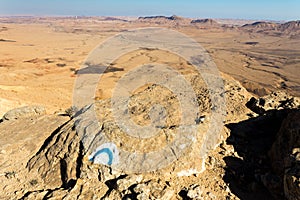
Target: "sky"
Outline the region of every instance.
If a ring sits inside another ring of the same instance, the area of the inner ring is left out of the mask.
[[[104,0],[20,0],[0,0],[0,16],[30,15],[35,16],[143,16],[162,15],[169,16],[174,14],[185,17],[200,18],[218,18],[241,19],[258,19],[281,20],[300,20],[300,0],[221,0]]]

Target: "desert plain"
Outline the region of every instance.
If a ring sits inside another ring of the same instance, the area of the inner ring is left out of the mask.
[[[45,104],[49,113],[70,107],[72,103],[73,84],[76,77],[75,71],[81,68],[89,53],[100,44],[107,39],[122,31],[145,27],[163,27],[178,31],[194,39],[205,48],[221,72],[229,75],[236,79],[250,92],[256,95],[261,96],[276,90],[284,90],[299,97],[299,50],[300,46],[299,35],[299,22],[281,31],[271,27],[275,25],[271,23],[249,25],[247,26],[236,25],[234,20],[221,24],[216,21],[205,21],[191,24],[190,20],[178,18],[172,20],[164,19],[136,19],[95,17],[79,18],[72,17],[66,18],[37,18],[26,17],[22,18],[0,18],[1,27],[0,34],[1,54],[0,77],[1,100],[0,115],[15,107],[32,104]]]

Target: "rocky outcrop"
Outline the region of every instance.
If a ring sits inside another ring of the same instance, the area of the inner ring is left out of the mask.
[[[244,185],[243,188],[250,191],[259,191],[265,186],[273,197],[281,200],[284,196],[289,199],[296,199],[300,188],[298,184],[299,176],[298,166],[296,158],[298,149],[300,145],[299,134],[300,125],[298,121],[300,115],[299,108],[299,98],[292,97],[283,92],[275,92],[267,96],[257,99],[253,97],[247,102],[246,106],[256,114],[250,114],[251,118],[240,122],[225,125],[231,130],[231,135],[227,140],[228,143],[233,145],[236,151],[242,158],[225,157],[225,161],[228,166],[228,170],[226,174],[228,182],[232,183],[233,180],[237,180],[238,184]]]
[[[81,150],[82,152],[80,140],[74,129],[74,122],[69,120],[69,123],[64,126],[60,129],[50,135],[36,154],[31,158],[27,164],[28,170],[32,172],[34,168],[38,172],[39,176],[38,182],[41,184],[36,188],[44,188],[53,189],[62,187],[63,188],[68,188],[75,184],[80,172],[78,171],[81,165]]]
[[[168,116],[165,120],[166,124],[156,124],[160,132],[155,137],[143,138],[127,135],[118,125],[111,109],[111,100],[98,101],[79,110],[70,121],[50,136],[39,150],[29,161],[27,165],[30,174],[36,174],[36,180],[39,184],[33,190],[26,193],[22,198],[27,199],[36,198],[40,195],[47,197],[61,195],[70,198],[82,197],[86,195],[83,191],[87,192],[92,189],[99,192],[94,193],[90,192],[90,198],[119,199],[127,197],[141,199],[147,198],[156,199],[172,199],[182,190],[182,184],[193,184],[187,177],[193,176],[197,177],[205,168],[204,164],[205,156],[200,155],[203,139],[203,135],[207,131],[210,114],[209,110],[210,106],[208,94],[199,78],[192,76],[190,78],[198,94],[203,96],[197,100],[201,105],[199,110],[202,114],[184,125],[194,127],[203,134],[191,135],[185,127],[185,131],[190,134],[184,137],[173,147],[168,145],[170,139],[175,141],[177,128],[180,127],[180,112],[178,112],[179,102],[171,92],[156,84],[150,85],[132,96],[129,104],[128,111],[135,122],[141,125],[156,118],[148,114],[152,104],[160,103],[166,110]],[[209,151],[217,145],[210,141],[212,146],[207,145]],[[182,150],[177,146],[187,145],[188,148]],[[189,142],[188,136],[194,138]],[[101,156],[104,152],[108,156]],[[160,112],[160,108],[154,108]]]
[[[26,111],[26,118],[23,114],[21,119],[19,114],[15,115],[18,117],[8,118],[14,120],[5,120],[0,123],[0,176],[0,199],[16,199],[21,197],[29,190],[38,186],[41,182],[37,180],[40,174],[29,174],[26,165],[29,159],[43,146],[47,143],[47,138],[56,133],[69,119],[68,117],[52,115],[36,115],[35,111],[33,115],[29,115]],[[17,109],[8,113],[11,114],[5,116],[14,116],[12,113],[19,113],[18,110],[24,110],[22,109]]]
[[[299,106],[299,100],[282,93],[274,93],[258,100],[254,98],[250,104],[246,102],[252,97],[241,85],[234,80],[226,76],[224,91],[218,95],[224,95],[226,102],[227,110],[225,121],[229,129],[223,129],[219,135],[217,143],[211,141],[207,143],[205,154],[200,154],[203,140],[208,129],[213,107],[209,97],[209,92],[200,77],[190,74],[185,77],[191,82],[196,95],[196,100],[199,104],[199,114],[185,126],[197,127],[197,133],[184,151],[171,147],[159,155],[149,155],[153,150],[157,152],[175,138],[181,115],[178,111],[179,103],[175,94],[154,83],[137,91],[132,95],[127,111],[134,122],[140,125],[145,125],[159,116],[151,115],[151,105],[160,103],[166,110],[154,106],[153,111],[159,111],[161,117],[167,113],[164,124],[156,123],[161,133],[149,138],[140,138],[128,135],[118,124],[111,107],[112,103],[111,99],[97,101],[93,104],[80,109],[71,108],[68,114],[71,118],[65,116],[47,115],[25,115],[21,117],[13,117],[0,123],[0,135],[5,139],[0,139],[1,149],[1,166],[0,186],[2,190],[0,195],[1,199],[155,199],[237,199],[242,197],[227,179],[234,180],[238,179],[239,183],[244,186],[243,191],[249,191],[244,196],[270,198],[266,188],[276,197],[278,189],[284,193],[286,197],[292,199],[298,195],[298,167],[299,154],[297,148],[297,135],[294,128],[298,126],[297,121],[300,115],[289,114],[289,110]],[[271,148],[275,140],[274,147],[280,146],[284,151],[271,150],[272,163],[282,162],[286,170],[278,169],[281,176],[272,171],[272,165],[267,163],[267,153]],[[186,136],[177,143],[188,141]],[[273,135],[280,129],[278,136]],[[255,112],[259,108],[264,112]],[[282,177],[276,183],[277,177]],[[18,149],[22,150],[21,155]]]
[[[299,108],[300,103],[299,98],[293,98],[295,97],[289,95],[284,92],[274,92],[269,95],[257,99],[253,97],[246,103],[246,107],[247,107],[251,110],[257,114],[261,115],[265,114],[267,110],[275,110],[288,109]]]
[[[14,183],[10,187],[5,184],[9,182],[4,180],[5,185],[0,186],[5,189],[4,196],[25,199],[60,198],[81,199],[120,199],[124,198],[143,199],[147,198],[154,199],[170,199],[180,197],[182,189],[212,176],[213,171],[206,174],[206,154],[215,148],[221,138],[217,137],[203,146],[203,138],[209,127],[209,120],[212,116],[210,109],[212,105],[209,99],[209,93],[202,79],[192,74],[185,77],[191,82],[196,95],[194,101],[199,104],[198,114],[192,119],[184,122],[184,132],[181,139],[176,142],[174,146],[168,145],[171,141],[176,139],[181,118],[180,105],[175,94],[156,84],[150,85],[136,92],[131,98],[128,109],[133,121],[140,125],[145,125],[152,120],[156,121],[160,115],[155,115],[156,110],[162,114],[166,112],[165,124],[155,123],[158,134],[152,137],[139,138],[124,133],[117,123],[112,111],[110,99],[98,101],[79,110],[75,115],[71,114],[72,118],[49,133],[45,127],[50,122],[45,122],[45,126],[38,123],[41,116],[22,118],[14,120],[6,120],[0,124],[1,126],[12,122],[19,129],[25,129],[28,136],[21,135],[32,143],[36,143],[30,154],[20,157],[22,164],[16,174],[11,166],[14,160],[7,166],[7,172],[13,171],[0,178],[11,180],[9,183],[19,180],[18,184]],[[47,137],[43,137],[42,142],[36,142],[36,139],[30,138],[30,130],[38,133],[40,129],[44,130]],[[221,188],[215,185],[224,184],[220,175],[220,181],[208,184],[213,188]],[[39,124],[39,128],[32,126],[21,126],[31,120],[33,124]],[[220,191],[214,189],[215,196],[222,195]],[[152,107],[153,104],[161,104],[165,110],[160,107]],[[53,116],[54,119],[67,119],[62,116]],[[189,127],[198,132],[190,134]],[[10,127],[12,136],[17,133]],[[19,146],[23,146],[24,142],[20,140]]]

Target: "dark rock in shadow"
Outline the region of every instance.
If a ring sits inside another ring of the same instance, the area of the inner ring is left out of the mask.
[[[283,199],[284,194],[283,190],[282,179],[277,174],[273,172],[271,160],[268,154],[274,142],[281,127],[282,123],[289,113],[298,111],[295,109],[283,109],[281,110],[271,110],[265,111],[263,115],[236,123],[227,124],[226,127],[230,129],[231,133],[226,142],[229,144],[233,145],[240,158],[231,156],[228,156],[224,158],[226,165],[224,181],[228,183],[231,191],[241,199]]]
[[[59,67],[65,67],[67,65],[64,63],[57,63],[56,66]]]
[[[260,43],[258,42],[245,42],[246,45],[252,45],[254,46]]]
[[[120,71],[124,71],[124,69],[123,68],[113,67],[111,66],[109,67],[97,65],[91,65],[89,66],[75,71],[75,74],[102,74],[112,72]]]

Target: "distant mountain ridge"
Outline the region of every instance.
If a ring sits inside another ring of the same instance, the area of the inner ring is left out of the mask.
[[[174,15],[170,16],[151,16],[139,17],[137,20],[137,22],[147,23],[162,24],[170,26],[187,25],[189,24],[190,20],[190,19]]]
[[[270,35],[281,35],[298,36],[300,35],[300,20],[295,20],[297,21],[291,21],[283,23],[277,23],[261,21],[252,23],[253,24],[246,24],[240,27],[244,30],[251,32],[255,32],[262,33]]]
[[[212,26],[213,27],[222,26],[218,22],[212,19],[207,19],[209,18],[203,19],[194,19],[186,18],[179,16],[173,15],[169,17],[167,16],[151,16],[139,17],[137,21],[140,22],[153,23],[157,24],[176,25],[181,25],[185,26],[194,25],[206,27]]]
[[[277,23],[269,22],[261,21],[257,21],[259,22],[255,22],[251,24],[246,24],[241,27],[248,28],[275,28],[279,25]]]
[[[185,18],[177,16],[175,15],[173,15],[169,17],[165,16],[153,16],[139,17],[138,20],[147,20],[158,19],[173,20],[181,20]]]
[[[290,21],[280,25],[279,28],[283,30],[300,30],[300,20],[296,20],[298,21]]]
[[[191,21],[192,24],[206,24],[215,25],[220,24],[218,22],[212,19],[207,19],[209,18],[205,19],[196,19]]]
[[[213,19],[209,18],[199,19],[191,19],[175,15],[169,16],[158,15],[156,16],[150,16],[138,17],[137,21],[139,22],[154,23],[158,24],[181,25],[197,25],[207,27],[220,27],[229,28],[232,26],[227,26],[228,24],[226,25],[218,22],[218,20]],[[258,32],[273,31],[278,32],[280,33],[268,33],[276,35],[281,34],[280,31],[283,34],[291,34],[296,31],[297,33],[300,29],[300,20],[295,20],[297,21],[291,21],[283,23],[268,21],[255,21],[257,22],[241,25],[235,25],[235,27],[239,27],[243,30],[249,31],[252,32]]]

